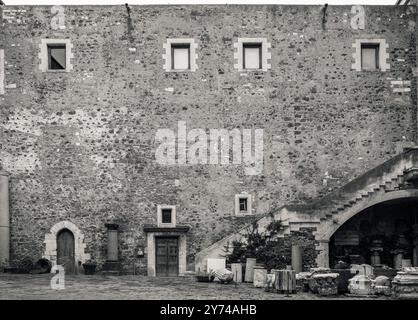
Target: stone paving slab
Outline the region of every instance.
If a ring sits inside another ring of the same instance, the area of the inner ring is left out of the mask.
[[[164,299],[170,300],[174,299],[187,300],[243,300],[247,299],[266,300],[327,299],[308,293],[301,293],[289,296],[267,292],[262,289],[255,288],[250,284],[245,283],[235,286],[234,284],[224,285],[217,283],[198,283],[191,277],[157,278],[130,275],[124,276],[78,275],[65,276],[65,290],[57,290],[51,289],[50,282],[53,274],[35,275],[24,275],[0,274],[0,300],[15,299],[24,299],[71,300],[79,300],[92,299],[96,300],[111,299],[157,300]],[[328,297],[328,299],[354,299],[343,296]],[[383,297],[372,299],[389,299]]]

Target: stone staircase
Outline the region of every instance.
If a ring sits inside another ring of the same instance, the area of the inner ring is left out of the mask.
[[[378,203],[395,199],[414,196],[418,197],[418,189],[413,185],[418,179],[418,148],[411,148],[398,155],[349,182],[344,186],[319,199],[307,204],[283,206],[274,211],[272,216],[265,216],[257,221],[258,232],[263,232],[268,224],[273,220],[280,220],[284,228],[278,236],[283,237],[289,236],[293,232],[308,228],[313,228],[317,244],[316,248],[319,253],[327,247],[327,243],[334,232],[351,217],[368,207]],[[206,258],[215,258],[224,257],[226,246],[232,251],[232,242],[243,238],[248,231],[248,225],[240,230],[218,241],[197,254],[195,263],[196,269],[205,270]]]
[[[397,175],[389,180],[385,182],[373,187],[369,190],[363,190],[359,192],[352,198],[340,204],[335,206],[328,211],[322,211],[317,219],[311,222],[313,224],[331,220],[342,212],[348,209],[353,207],[360,202],[375,196],[379,194],[400,190],[409,185],[405,182],[404,173]],[[288,221],[282,224],[286,227],[284,234],[289,234],[293,231],[300,231],[300,227],[309,227],[305,221]]]

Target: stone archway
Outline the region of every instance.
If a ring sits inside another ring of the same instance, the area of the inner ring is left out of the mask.
[[[316,262],[318,267],[322,267],[329,268],[329,242],[332,235],[345,223],[351,218],[356,215],[375,205],[393,200],[404,199],[418,199],[418,189],[408,189],[406,190],[401,190],[378,194],[347,209],[338,214],[335,218],[322,222],[317,228],[315,235],[315,239],[317,243],[316,249],[318,253],[317,255]]]
[[[45,236],[44,245],[45,243],[45,250],[43,256],[43,258],[49,259],[54,267],[57,263],[57,237],[60,231],[67,229],[73,233],[74,237],[74,254],[75,258],[76,268],[80,269],[81,265],[86,261],[90,259],[90,254],[85,253],[86,244],[84,242],[84,236],[78,227],[73,223],[69,221],[62,221],[55,224]]]

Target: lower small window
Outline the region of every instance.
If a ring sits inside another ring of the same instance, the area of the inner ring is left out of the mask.
[[[168,224],[172,223],[172,209],[162,209],[162,223],[166,224],[167,222]]]
[[[246,193],[242,193],[244,194],[239,194],[235,195],[235,215],[237,216],[241,216],[250,215],[253,213],[252,210],[252,206],[251,195]]]
[[[157,208],[157,221],[158,227],[175,227],[176,225],[176,208],[175,206],[167,205],[158,205]]]
[[[248,199],[246,198],[240,198],[239,201],[239,211],[242,213],[247,213],[248,211]]]

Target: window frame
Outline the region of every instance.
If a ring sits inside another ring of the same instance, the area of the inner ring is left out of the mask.
[[[351,69],[358,72],[385,72],[390,71],[391,67],[390,62],[390,58],[389,45],[384,38],[361,38],[359,39],[355,39],[355,42],[351,45],[354,49],[352,56],[354,60],[351,66]],[[362,65],[362,45],[379,45],[379,54],[377,63],[379,67],[375,70],[363,70]]]
[[[157,208],[157,226],[160,227],[175,227],[176,225],[176,206],[172,205],[158,205]],[[169,223],[164,223],[163,220],[162,214],[163,210],[171,210],[171,222]]]
[[[164,62],[163,67],[164,71],[167,72],[181,73],[184,72],[196,72],[198,68],[197,62],[198,56],[197,50],[198,48],[198,43],[192,38],[167,38],[165,43],[163,45],[164,52],[162,56]],[[188,69],[174,69],[174,50],[176,46],[179,47],[179,46],[188,47]]]
[[[246,216],[253,215],[252,202],[252,195],[248,193],[242,193],[240,194],[236,194],[235,197],[235,216],[239,217],[242,216]],[[245,199],[247,202],[247,210],[245,211],[241,211],[240,201],[241,199]]]
[[[74,68],[71,62],[74,57],[72,51],[73,45],[70,39],[47,39],[41,39],[39,46],[40,51],[39,52],[39,69],[44,73],[52,73],[69,72]],[[50,69],[49,58],[49,51],[48,47],[55,45],[64,45],[65,47],[66,62],[65,69]]]
[[[233,45],[234,49],[234,68],[239,72],[249,73],[252,72],[266,72],[271,69],[271,63],[272,59],[271,52],[271,44],[267,38],[263,38],[237,38]],[[256,44],[257,48],[261,43],[261,54],[258,56],[261,60],[259,69],[246,69],[243,61],[245,52],[244,51],[244,43],[248,47],[249,44]]]

